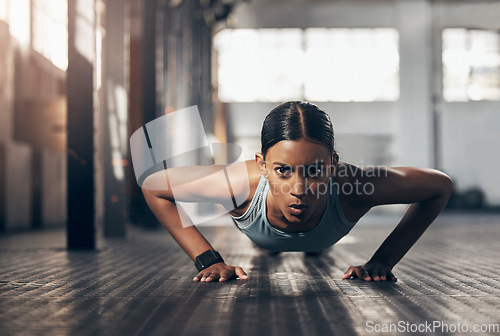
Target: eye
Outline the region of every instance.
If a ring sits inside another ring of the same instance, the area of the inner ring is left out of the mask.
[[[277,173],[277,175],[285,176],[286,177],[290,176],[292,172],[290,167],[286,167],[280,166],[281,167],[277,167],[274,169]]]
[[[316,178],[321,176],[323,172],[322,168],[315,166],[309,166],[307,169],[307,174],[309,177]]]

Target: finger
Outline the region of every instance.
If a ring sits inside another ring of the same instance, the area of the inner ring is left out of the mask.
[[[342,279],[348,279],[352,277],[350,276],[355,277],[355,273],[353,276],[353,267],[351,266],[344,274],[342,277]]]
[[[201,278],[201,274],[196,275],[193,279],[193,281],[199,281]]]
[[[373,279],[370,276],[369,272],[366,269],[358,267],[357,269],[356,267],[356,273],[359,278],[361,278],[366,281],[370,281]]]
[[[201,281],[206,281],[207,278],[210,274],[210,272],[204,272],[202,276]]]
[[[393,281],[397,281],[397,279],[390,270],[389,272],[388,270],[387,275],[387,279]]]
[[[224,272],[222,273],[221,274],[219,280],[220,282],[225,281],[227,281],[229,278],[229,273],[225,272]]]
[[[389,281],[392,280],[394,276],[393,275],[390,270],[386,270],[384,274],[384,276],[388,282]]]
[[[246,273],[245,273],[241,267],[237,266],[236,268],[235,266],[235,272],[237,276],[241,279],[248,279],[248,277]]]
[[[351,278],[352,274],[352,271],[347,271],[347,272],[343,274],[342,279],[347,279]]]
[[[217,272],[219,273],[212,273],[211,276],[212,280],[215,281],[219,281],[221,277],[221,273]]]
[[[213,275],[215,274],[211,275],[213,276],[213,280],[216,281],[220,281],[221,277],[222,277],[222,273],[216,273],[218,274]]]
[[[205,280],[206,281],[208,282],[218,280],[218,275],[219,274],[211,272],[213,273],[208,274],[208,275]]]
[[[382,273],[381,270],[376,271],[372,272],[374,273],[372,277],[373,280],[375,281],[379,281],[383,280],[381,278]]]

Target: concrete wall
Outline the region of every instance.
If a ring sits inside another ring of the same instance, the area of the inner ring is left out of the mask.
[[[473,102],[469,103],[449,103],[443,104],[441,137],[443,152],[442,161],[443,169],[454,178],[457,189],[463,191],[473,188],[479,188],[485,193],[486,199],[492,205],[500,205],[500,178],[498,166],[500,162],[500,152],[498,148],[500,141],[500,107],[498,102]]]
[[[16,142],[6,142],[6,167],[5,171],[6,177],[5,193],[6,191],[5,204],[5,227],[6,231],[11,231],[21,229],[27,229],[31,227],[32,223],[32,192],[31,188],[32,184],[31,173],[31,149],[29,145]]]
[[[41,206],[42,222],[42,227],[54,227],[64,225],[67,218],[66,214],[67,176],[67,168],[66,156],[53,151],[43,151],[41,163],[42,174],[41,197],[43,201]]]

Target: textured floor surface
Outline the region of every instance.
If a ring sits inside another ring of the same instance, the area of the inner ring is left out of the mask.
[[[97,251],[69,252],[65,250],[65,232],[59,229],[0,237],[0,335],[368,335],[433,334],[456,335],[499,335],[500,312],[500,215],[482,214],[443,214],[393,270],[399,281],[395,283],[370,283],[357,280],[340,280],[347,267],[365,262],[397,223],[398,218],[393,216],[371,216],[360,222],[349,235],[325,255],[318,258],[305,257],[303,253],[291,252],[272,257],[263,256],[235,227],[198,227],[230,265],[240,265],[247,273],[250,279],[219,283],[193,282],[192,278],[197,274],[195,267],[165,230],[145,231],[129,226],[126,239],[99,239]]]

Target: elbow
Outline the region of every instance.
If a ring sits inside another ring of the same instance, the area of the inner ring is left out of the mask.
[[[141,186],[141,191],[145,201],[149,204],[147,200],[151,198],[151,195],[150,190],[146,189],[142,187]]]
[[[146,200],[146,201],[150,198],[156,196],[154,190],[147,188],[143,187],[141,187],[141,191],[143,195]]]
[[[441,172],[440,183],[439,183],[441,194],[441,196],[447,199],[449,199],[452,193],[454,188],[454,184],[452,179],[446,174]]]
[[[148,194],[151,190],[148,189],[143,186],[139,187],[141,188],[141,191],[144,196],[146,196],[146,194]]]

